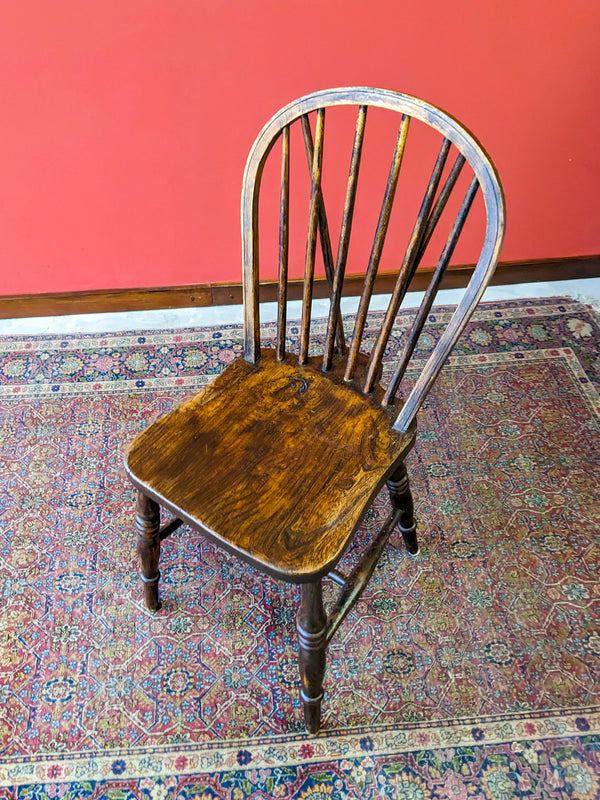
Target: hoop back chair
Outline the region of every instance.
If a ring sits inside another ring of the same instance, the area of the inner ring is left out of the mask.
[[[207,387],[140,433],[127,452],[127,472],[138,491],[136,510],[137,545],[147,608],[158,610],[159,542],[184,522],[226,550],[274,578],[301,585],[298,615],[300,690],[306,726],[311,733],[319,730],[327,645],[368,582],[391,533],[398,526],[410,554],[418,551],[412,499],[404,460],[415,442],[417,412],[478,302],[495,268],[504,232],[504,201],[495,168],[477,141],[452,117],[421,100],[389,91],[365,88],[343,88],[313,93],[283,108],[264,127],[250,151],[243,180],[241,212],[244,301],[244,352]],[[346,343],[340,310],[368,110],[371,106],[397,113],[398,133],[352,334]],[[440,135],[441,146],[432,166],[428,165],[423,197],[385,315],[370,352],[364,352],[366,322],[412,119],[420,120]],[[478,189],[482,191],[486,212],[485,232],[481,252],[465,294],[403,402],[397,393]],[[275,347],[262,348],[259,318],[259,195],[263,169],[276,141],[280,140],[281,161],[277,330]],[[289,249],[291,131],[299,126],[310,173],[310,199],[298,347],[291,353],[286,330]],[[387,387],[380,386],[382,362],[399,307],[450,197],[469,167],[471,174],[468,186],[419,310],[398,354]],[[337,252],[334,258],[321,181],[327,108],[344,105],[358,108]],[[374,498],[386,482],[392,503],[389,517],[351,575],[335,569]],[[311,340],[311,314],[317,245],[319,240],[331,295],[325,335],[316,345]],[[322,581],[327,576],[340,586],[339,597],[328,615],[323,606]],[[160,505],[175,516],[160,530]]]

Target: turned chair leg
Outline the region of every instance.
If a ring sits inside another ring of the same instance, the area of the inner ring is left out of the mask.
[[[317,733],[320,727],[321,715],[321,703],[323,696],[323,681],[326,663],[327,627],[327,619],[323,605],[321,579],[314,583],[302,584],[300,608],[297,618],[297,627],[299,639],[299,665],[301,681],[300,695],[303,705],[305,723],[309,733]]]
[[[148,609],[153,612],[158,610],[160,606],[158,595],[158,584],[160,577],[158,566],[160,551],[160,539],[159,535],[160,521],[160,509],[158,503],[138,491],[135,520],[137,532],[137,544],[136,548],[141,566],[141,577],[144,587],[145,602]]]
[[[419,548],[416,532],[416,523],[414,517],[414,505],[410,487],[408,473],[403,462],[398,469],[394,472],[387,482],[389,492],[391,501],[394,507],[402,512],[399,521],[399,527],[403,537],[407,550],[414,555],[418,554]]]

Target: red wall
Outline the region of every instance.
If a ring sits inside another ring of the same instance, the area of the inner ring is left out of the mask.
[[[5,0],[0,6],[0,294],[234,281],[240,280],[239,191],[245,158],[256,133],[275,109],[306,92],[337,85],[378,85],[423,97],[455,114],[483,141],[499,167],[507,197],[509,220],[504,261],[600,253],[599,64],[600,1],[588,0],[214,0]]]

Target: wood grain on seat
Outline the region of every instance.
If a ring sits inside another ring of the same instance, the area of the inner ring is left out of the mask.
[[[261,360],[252,365],[240,358],[199,394],[157,422],[135,440],[127,459],[128,472],[138,487],[179,516],[204,530],[209,536],[274,576],[300,583],[325,573],[339,558],[363,514],[397,462],[413,444],[414,428],[405,435],[390,428],[397,409],[381,408],[381,389],[369,396],[343,381],[343,365],[326,375],[320,370],[320,359],[311,359],[303,367],[290,358],[285,362],[276,362],[274,351],[264,350]]]

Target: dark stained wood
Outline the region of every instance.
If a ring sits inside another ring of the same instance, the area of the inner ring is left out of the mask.
[[[0,319],[63,315],[214,306],[221,305],[241,304],[243,299],[242,283],[209,283],[194,285],[124,289],[112,289],[0,296]],[[497,285],[586,279],[600,276],[600,254],[592,255],[517,261],[500,261],[490,281],[490,285]],[[474,265],[450,265],[444,276],[440,288],[463,288],[471,277]],[[375,281],[374,294],[391,293],[397,277],[397,272],[380,272]],[[364,281],[364,275],[348,274],[344,280],[343,296],[360,295]],[[435,267],[419,267],[410,290],[426,291]],[[261,301],[277,301],[278,282],[262,282],[260,290]],[[332,292],[325,278],[314,278],[313,298],[328,298]],[[290,280],[288,284],[288,298],[296,300],[302,298],[302,281]]]
[[[315,141],[311,174],[311,194],[305,266],[300,345],[300,363],[304,365],[307,361],[310,335],[312,292],[314,275],[318,224],[319,218],[321,191],[321,180],[325,115],[324,109],[319,109],[317,115]]]
[[[159,536],[161,542],[163,540],[169,536],[183,524],[183,520],[176,518],[170,521],[170,522],[160,529]]]
[[[382,253],[397,185],[409,128],[410,118],[403,114],[396,142],[374,240],[361,294],[355,322],[352,341],[346,369],[346,380],[352,380],[354,376],[363,336],[365,322]]]
[[[209,306],[213,304],[213,288],[209,285],[155,288],[115,289],[0,296],[0,319],[113,312]],[[241,303],[241,285],[239,293]]]
[[[494,167],[482,148],[453,118],[417,99],[381,90],[358,88],[329,90],[302,98],[279,111],[259,134],[247,161],[242,190],[242,257],[244,280],[244,354],[202,391],[154,423],[134,440],[127,455],[127,473],[139,491],[137,511],[138,546],[149,608],[158,608],[159,504],[228,551],[276,578],[302,585],[297,621],[302,702],[308,731],[319,731],[327,643],[364,590],[393,530],[398,526],[410,553],[418,552],[413,501],[404,460],[414,443],[417,411],[490,279],[497,259],[504,231],[503,198]],[[380,215],[363,286],[350,352],[333,354],[333,341],[338,324],[366,114],[369,104],[400,113],[401,121]],[[394,288],[387,313],[370,355],[361,350],[368,306],[374,288],[412,116],[436,129],[443,139]],[[466,292],[404,403],[393,403],[395,390],[453,252],[478,185],[483,190],[487,219],[482,253]],[[468,163],[474,177],[433,277],[389,394],[379,385],[383,356],[393,321],[462,168]],[[300,122],[311,170],[311,194],[302,293],[299,355],[285,353],[285,305],[287,295],[290,125]],[[278,335],[276,349],[261,348],[259,320],[260,276],[258,237],[258,201],[263,168],[276,140],[282,139],[278,300]],[[333,260],[321,188],[325,108],[351,104],[359,108],[336,265]],[[393,507],[389,518],[348,577],[335,568],[371,503],[386,482]],[[323,359],[309,353],[317,236],[321,241],[332,300]],[[327,575],[342,587],[329,619],[324,612],[321,580]],[[438,191],[448,154],[453,145],[460,153],[439,195]],[[317,112],[314,144],[308,117]]]
[[[368,374],[365,383],[364,391],[368,393],[372,391],[398,310],[411,282],[417,267],[422,243],[428,224],[433,203],[450,148],[450,143],[449,139],[444,139],[434,166],[410,239],[387,310],[386,315],[375,344],[371,352]]]
[[[390,536],[398,523],[401,513],[397,508],[392,513],[382,528],[352,572],[342,583],[342,590],[336,600],[328,619],[326,637],[329,642],[366,587],[378,562]],[[328,577],[333,576],[330,571]]]
[[[332,569],[327,573],[327,577],[334,581],[338,585],[342,587],[346,585],[346,576],[336,569]]]
[[[367,106],[360,106],[357,118],[353,148],[348,180],[334,276],[324,352],[323,369],[327,372],[331,367],[334,349],[335,332],[340,316],[340,305],[343,287],[356,195],[367,111]]]
[[[318,224],[319,234],[326,278],[329,288],[333,287],[334,262],[327,216],[321,186],[317,200]],[[304,115],[301,119],[302,130],[305,144],[305,149],[309,170],[312,176],[314,157],[314,145],[310,123],[308,115]],[[336,317],[336,338],[341,354],[345,353],[346,347],[342,321],[339,310]]]
[[[399,511],[399,519],[398,524],[408,551],[414,555],[418,554],[419,548],[416,531],[416,523],[414,517],[414,506],[408,473],[405,465],[403,462],[394,472],[387,481],[387,485],[393,507]]]
[[[310,733],[317,733],[320,727],[321,705],[323,694],[323,681],[326,663],[327,627],[327,618],[323,607],[322,586],[321,579],[315,582],[302,585],[300,606],[297,618],[297,625],[299,648],[299,667],[301,682],[300,696],[303,703],[304,718],[307,729]]]
[[[141,491],[227,549],[275,577],[300,583],[325,574],[336,564],[371,500],[383,485],[395,463],[413,446],[415,430],[400,435],[390,429],[397,409],[382,409],[383,389],[366,398],[359,388],[343,381],[343,358],[337,357],[329,374],[321,371],[321,358],[312,356],[304,367],[289,354],[285,362],[277,362],[274,350],[264,349],[262,357],[254,366],[240,358],[199,394],[149,427],[134,442],[126,458],[129,477]],[[360,358],[363,371],[366,358]]]
[[[287,125],[282,132],[282,156],[281,179],[280,212],[279,264],[278,316],[277,321],[277,359],[281,361],[285,356],[286,330],[286,312],[288,277],[289,231],[289,179],[290,157],[290,139],[289,128]]]
[[[417,270],[422,258],[422,257],[451,194],[453,189],[466,161],[465,157],[459,153],[452,168],[436,201],[429,217],[424,235],[420,244],[416,262]]]
[[[396,368],[386,390],[384,401],[385,406],[393,401],[399,385],[407,367],[434,301],[444,274],[448,266],[479,186],[477,179],[473,178],[464,200],[462,204],[429,286],[426,292],[401,355],[398,359]]]
[[[136,548],[141,567],[141,578],[143,582],[146,605],[150,611],[157,611],[160,607],[158,595],[158,584],[160,577],[158,567],[160,551],[160,534],[159,530],[160,518],[159,504],[138,490],[136,505],[135,523],[137,532]]]

